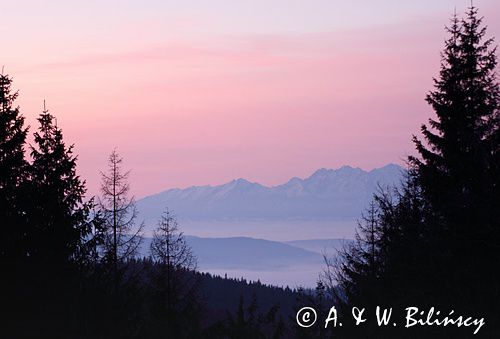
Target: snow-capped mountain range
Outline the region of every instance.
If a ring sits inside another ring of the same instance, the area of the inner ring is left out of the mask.
[[[399,166],[392,163],[383,167],[367,171],[357,168],[346,166],[336,169],[319,169],[307,178],[303,179],[295,177],[280,185],[269,187],[240,178],[219,186],[195,186],[183,189],[170,189],[144,198],[138,201],[138,208],[142,219],[149,221],[156,220],[167,207],[183,220],[313,220],[346,219],[358,218],[377,190],[379,186],[398,185],[405,171]]]

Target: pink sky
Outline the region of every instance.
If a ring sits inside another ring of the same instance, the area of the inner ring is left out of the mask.
[[[400,163],[413,149],[410,138],[431,113],[424,99],[439,68],[439,53],[446,35],[443,29],[455,7],[461,15],[470,2],[466,1],[357,1],[244,1],[136,1],[78,2],[33,0],[1,5],[4,32],[0,62],[14,79],[14,87],[20,90],[19,104],[33,130],[44,99],[63,129],[67,143],[75,143],[79,159],[79,172],[87,180],[90,193],[95,194],[99,183],[98,171],[105,169],[107,156],[115,146],[124,157],[126,167],[132,170],[132,190],[139,197],[169,188],[205,184],[218,184],[240,177],[270,185],[281,183],[293,176],[307,176],[320,167],[334,168],[345,164],[370,169],[392,162]],[[489,36],[500,36],[500,2],[483,0],[475,2],[489,27]]]

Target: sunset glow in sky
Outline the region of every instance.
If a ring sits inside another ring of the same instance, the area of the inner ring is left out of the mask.
[[[411,136],[432,113],[424,99],[439,68],[439,56],[446,34],[444,29],[455,7],[461,16],[471,2],[463,0],[377,1],[370,0],[348,1],[325,0],[179,1],[0,1],[2,24],[0,63],[14,79],[14,86],[21,93],[18,102],[33,132],[45,98],[48,107],[56,117],[68,143],[74,143],[79,157],[79,172],[87,181],[90,193],[97,193],[100,170],[104,170],[108,154],[115,148],[125,157],[125,166],[132,170],[132,191],[139,197],[173,187],[221,183],[240,177],[270,185],[279,184],[294,176],[306,177],[320,167],[334,168],[346,164],[368,169],[402,161],[412,151]],[[500,2],[496,0],[476,0],[475,4],[485,18],[489,36],[500,38]]]

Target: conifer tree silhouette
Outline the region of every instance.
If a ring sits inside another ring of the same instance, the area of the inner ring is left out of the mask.
[[[0,231],[2,235],[0,238],[0,262],[5,263],[11,263],[16,260],[23,259],[26,255],[24,250],[23,241],[24,226],[26,225],[23,215],[22,204],[22,188],[26,175],[25,144],[28,128],[24,127],[25,120],[20,112],[19,107],[14,107],[14,102],[18,96],[18,92],[13,92],[11,88],[12,80],[8,75],[4,74],[2,66],[2,72],[0,75],[0,216],[1,224]]]
[[[499,247],[496,241],[500,235],[500,91],[497,75],[497,57],[493,38],[486,38],[486,29],[476,8],[472,6],[461,21],[455,16],[449,29],[450,38],[445,43],[439,77],[434,80],[434,90],[427,95],[427,100],[437,116],[421,127],[425,142],[414,136],[414,141],[420,157],[410,157],[410,163],[414,166],[416,177],[432,207],[435,229],[441,245],[442,268],[447,268],[448,275],[442,277],[442,283],[452,290],[469,298],[463,297],[462,302],[483,308],[484,304],[490,304],[490,308],[496,308],[486,300],[499,299],[500,280],[492,278],[491,269],[500,263]],[[472,297],[468,291],[476,289],[490,292]]]
[[[73,153],[74,145],[66,146],[63,140],[62,130],[57,126],[56,119],[45,107],[44,101],[44,109],[38,119],[39,125],[39,131],[34,134],[35,145],[31,147],[31,154],[32,162],[29,167],[31,195],[32,203],[28,209],[29,225],[29,257],[35,260],[41,260],[47,264],[63,264],[80,259],[86,239],[90,235],[91,225],[88,219],[92,203],[84,201],[86,191],[85,182],[76,174],[77,158]]]
[[[341,303],[347,300],[348,306],[364,303],[371,305],[387,303],[400,310],[411,305],[459,310],[471,314],[480,314],[494,320],[499,314],[498,305],[500,280],[492,271],[500,262],[497,240],[500,236],[499,147],[499,122],[500,94],[496,71],[497,59],[493,39],[485,39],[486,31],[475,7],[470,7],[464,19],[453,16],[442,56],[440,75],[434,81],[435,88],[426,98],[437,116],[421,127],[425,141],[412,137],[419,155],[408,158],[409,170],[400,188],[383,190],[373,198],[378,211],[375,221],[377,232],[371,232],[369,219],[359,226],[356,241],[343,249],[339,263],[326,261],[331,282],[336,282],[341,289],[336,295]],[[492,336],[499,333],[497,325],[493,324],[482,332]],[[383,336],[405,334],[394,329]],[[430,329],[420,328],[425,335],[436,334]],[[367,332],[384,330],[375,326]]]
[[[138,215],[134,197],[129,197],[129,192],[130,188],[128,180],[129,172],[123,172],[121,166],[124,160],[119,155],[115,149],[110,155],[108,159],[108,172],[101,172],[101,191],[102,195],[99,200],[100,211],[103,222],[103,253],[105,261],[110,262],[116,271],[118,264],[134,257],[141,242],[144,223],[136,224],[137,215]]]

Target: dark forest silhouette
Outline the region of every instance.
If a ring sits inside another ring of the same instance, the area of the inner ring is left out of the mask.
[[[77,157],[63,139],[63,134],[54,117],[45,107],[39,117],[33,145],[27,145],[28,126],[15,103],[18,94],[12,88],[12,78],[0,74],[0,253],[2,318],[1,337],[80,338],[215,338],[436,337],[468,337],[472,334],[463,329],[422,327],[411,329],[379,327],[372,321],[355,328],[344,315],[344,328],[323,328],[324,323],[308,329],[298,328],[293,313],[302,305],[314,306],[324,320],[331,305],[337,305],[341,314],[348,315],[352,306],[374,308],[378,305],[394,308],[396,313],[409,306],[434,307],[487,318],[487,324],[480,332],[481,337],[499,337],[500,301],[500,245],[500,94],[496,71],[497,63],[496,50],[475,8],[471,6],[463,20],[453,16],[442,56],[440,72],[427,99],[436,116],[420,129],[425,140],[413,137],[418,155],[409,157],[407,175],[399,188],[382,188],[360,220],[355,240],[347,244],[336,259],[326,258],[326,270],[315,290],[293,290],[213,276],[197,272],[196,260],[170,210],[161,215],[148,258],[137,258],[136,250],[140,244],[142,224],[136,222],[134,199],[128,196],[129,188],[127,173],[121,170],[122,160],[116,151],[111,152],[108,171],[102,174],[102,196],[86,200],[85,181],[77,175]]]
[[[462,20],[454,16],[448,29],[449,37],[445,44],[439,77],[434,80],[434,88],[426,97],[436,116],[420,129],[426,141],[413,137],[419,156],[410,156],[408,160],[408,173],[400,189],[381,189],[359,224],[355,242],[345,247],[339,259],[327,261],[327,281],[330,287],[340,285],[340,289],[332,290],[337,302],[345,308],[355,305],[374,309],[376,305],[393,306],[399,312],[410,305],[425,310],[433,306],[447,312],[453,310],[457,313],[485,317],[490,321],[480,334],[486,337],[496,337],[500,334],[498,321],[500,313],[500,276],[496,271],[500,263],[499,239],[500,233],[500,151],[499,147],[500,129],[500,93],[496,73],[497,59],[493,39],[485,39],[486,29],[473,6]],[[373,320],[361,329],[352,330],[353,336],[379,333],[396,337],[415,335],[422,337],[446,335],[456,337],[472,335],[463,329],[440,329],[420,327],[414,330],[378,329]]]
[[[18,93],[11,90],[12,80],[8,75],[0,74],[0,208],[1,231],[0,264],[2,272],[1,303],[3,318],[0,333],[9,338],[158,338],[172,337],[179,338],[224,338],[284,337],[285,333],[284,321],[290,318],[298,292],[244,280],[230,279],[197,272],[196,258],[186,242],[175,217],[168,209],[159,217],[158,226],[154,233],[149,257],[137,258],[137,251],[142,239],[142,223],[138,223],[134,198],[129,196],[128,172],[122,170],[123,160],[115,150],[109,155],[107,171],[102,172],[101,197],[85,200],[85,182],[76,173],[77,158],[73,153],[73,146],[64,144],[62,131],[57,125],[55,117],[44,108],[38,119],[39,129],[34,134],[34,145],[26,145],[28,128],[24,126],[24,118],[14,103]],[[27,147],[30,151],[30,161],[25,153]]]

